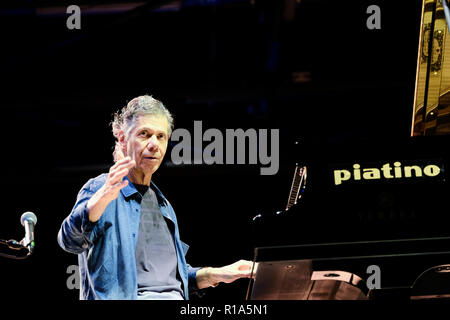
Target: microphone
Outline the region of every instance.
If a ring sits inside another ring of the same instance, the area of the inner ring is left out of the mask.
[[[35,245],[34,238],[34,226],[35,226],[37,222],[37,218],[35,214],[31,212],[26,212],[21,216],[20,220],[23,227],[24,225],[25,231],[25,236],[22,240],[21,242],[23,246],[27,247],[31,255]]]

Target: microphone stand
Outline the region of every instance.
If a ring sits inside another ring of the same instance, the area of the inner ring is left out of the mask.
[[[19,253],[25,249],[27,250],[27,253],[24,255],[11,254],[0,252],[0,257],[2,257],[19,260],[28,258],[31,254],[32,253],[31,249],[27,246],[25,246],[15,240],[4,240],[0,239],[0,243],[2,246],[6,246],[6,247],[14,252],[15,251]]]

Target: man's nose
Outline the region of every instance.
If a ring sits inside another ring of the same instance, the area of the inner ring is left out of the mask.
[[[153,135],[149,140],[147,146],[147,148],[151,151],[156,151],[158,147],[158,143],[157,139],[155,135]]]

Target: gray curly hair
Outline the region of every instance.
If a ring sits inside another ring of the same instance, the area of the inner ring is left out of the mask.
[[[114,161],[117,161],[124,157],[121,145],[118,140],[119,132],[123,131],[127,137],[136,120],[139,116],[148,115],[158,115],[165,116],[168,122],[168,136],[171,136],[174,126],[173,116],[163,104],[163,103],[149,95],[144,95],[135,98],[128,102],[129,103],[118,112],[114,113],[114,119],[111,123],[113,135],[116,139],[113,155]]]

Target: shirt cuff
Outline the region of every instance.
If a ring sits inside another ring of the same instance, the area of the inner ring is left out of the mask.
[[[196,267],[194,268],[189,266],[188,269],[188,278],[189,290],[190,294],[194,294],[199,297],[203,297],[206,292],[205,289],[199,289],[197,285],[197,280],[196,275],[197,271],[201,269],[201,267]]]
[[[81,229],[82,233],[90,233],[96,224],[96,222],[91,222],[89,219],[89,212],[87,208],[87,205],[88,201],[85,201],[80,209],[81,225]]]

